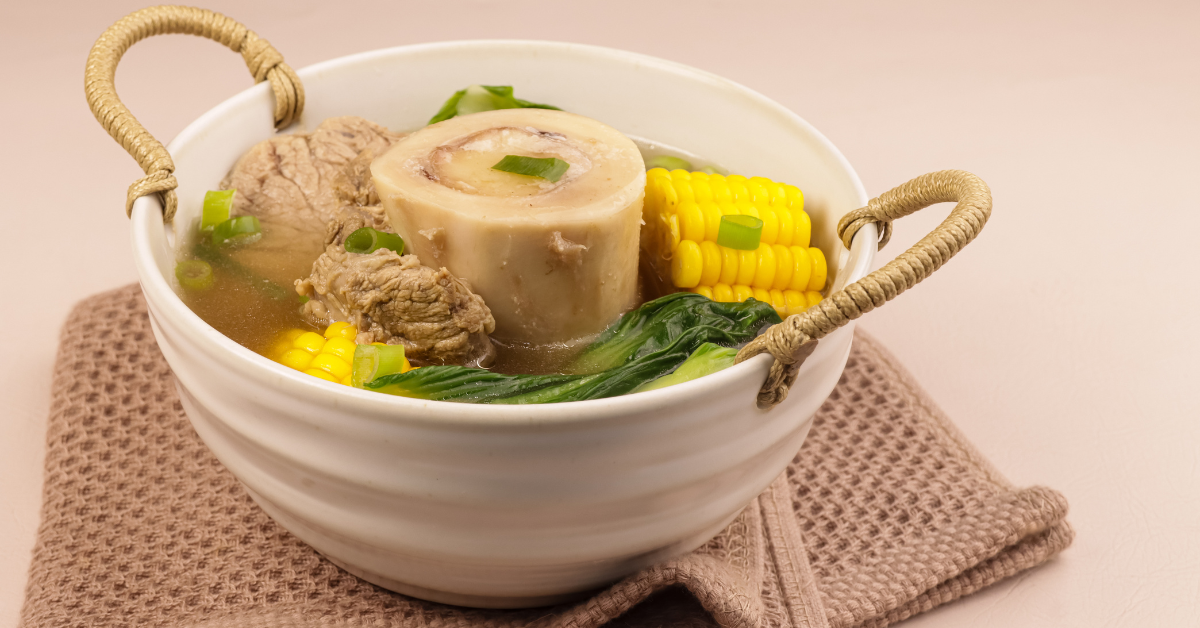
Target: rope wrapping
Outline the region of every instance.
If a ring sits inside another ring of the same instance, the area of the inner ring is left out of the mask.
[[[739,351],[736,361],[742,362],[764,352],[775,358],[767,378],[758,395],[758,407],[768,409],[784,400],[796,379],[799,368],[824,336],[888,302],[929,276],[977,236],[990,215],[992,203],[990,191],[983,181],[971,173],[957,170],[946,170],[920,176],[871,200],[867,206],[847,213],[838,223],[838,233],[844,245],[849,249],[858,230],[870,223],[879,224],[880,248],[890,240],[893,221],[936,203],[958,202],[950,214],[935,230],[890,262],[802,313],[791,316],[766,331]]]
[[[304,90],[298,77],[275,48],[238,22],[221,14],[198,8],[164,5],[141,10],[122,18],[101,35],[90,51],[85,70],[85,92],[89,105],[99,123],[141,166],[147,175],[132,184],[127,192],[126,211],[130,216],[134,200],[155,192],[162,196],[165,222],[173,220],[178,204],[175,192],[174,163],[165,147],[148,132],[121,102],[115,90],[115,74],[119,61],[132,45],[151,36],[167,34],[188,34],[214,40],[241,54],[256,83],[266,80],[271,83],[275,103],[274,120],[276,129],[285,128],[299,118],[304,106]]]

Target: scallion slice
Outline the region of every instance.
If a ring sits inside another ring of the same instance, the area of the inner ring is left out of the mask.
[[[262,235],[261,226],[257,217],[248,215],[235,217],[222,222],[215,226],[212,231],[212,244],[219,246],[238,246],[250,244],[259,240]]]
[[[179,261],[175,269],[175,274],[181,285],[189,290],[204,290],[211,287],[214,283],[213,269],[210,264],[202,260],[194,260]]]
[[[507,155],[491,168],[493,169],[520,175],[539,177],[556,183],[569,168],[569,163],[561,159],[555,158],[541,158],[513,155]]]
[[[205,196],[203,206],[200,230],[205,233],[210,232],[218,225],[230,219],[232,204],[236,189],[208,191]]]
[[[717,245],[739,250],[755,250],[759,247],[763,225],[763,220],[753,216],[737,214],[722,216],[719,227]]]
[[[381,248],[393,250],[398,254],[402,255],[405,248],[405,242],[399,235],[381,231],[368,227],[363,227],[351,233],[344,241],[344,247],[347,252],[365,254],[371,253]]]
[[[410,369],[410,365],[406,358],[403,345],[358,345],[355,349],[352,368],[351,381],[352,386],[362,389],[364,384],[383,376],[398,373],[402,373]]]
[[[534,108],[558,110],[559,108],[550,105],[535,103],[513,97],[513,88],[508,86],[472,85],[464,89],[457,91],[444,103],[442,107],[430,120],[428,124],[432,124],[461,115],[501,109],[522,108]]]
[[[685,159],[673,156],[665,155],[649,158],[645,163],[646,169],[663,168],[667,170],[680,170],[691,171],[693,168],[692,163]]]

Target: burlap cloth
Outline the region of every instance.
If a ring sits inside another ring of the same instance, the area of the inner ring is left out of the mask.
[[[968,444],[911,379],[873,339],[860,332],[841,382],[817,415],[810,435],[786,472],[711,543],[687,556],[640,572],[578,604],[519,611],[481,611],[429,603],[388,592],[341,571],[271,521],[203,445],[182,412],[171,374],[155,345],[140,292],[133,285],[87,299],[75,308],[64,328],[55,371],[48,429],[43,511],[22,616],[24,626],[491,626],[711,626],[884,626],[938,606],[1047,560],[1072,542],[1064,497],[1047,488],[1013,488]]]

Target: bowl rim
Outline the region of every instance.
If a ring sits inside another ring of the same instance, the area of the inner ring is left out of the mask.
[[[623,417],[676,406],[717,383],[745,375],[748,369],[766,370],[771,356],[761,355],[699,379],[656,390],[601,399],[545,404],[511,405],[476,404],[419,400],[361,390],[312,377],[269,360],[223,335],[187,307],[154,262],[151,230],[170,228],[162,222],[161,204],[156,194],[137,199],[131,217],[131,242],[142,291],[156,310],[196,340],[196,344],[213,359],[246,378],[307,398],[337,399],[342,409],[364,418],[422,423],[495,426],[504,423],[528,425],[579,423]],[[296,70],[303,82],[345,66],[393,56],[417,56],[451,50],[536,48],[549,53],[570,52],[635,66],[646,66],[707,83],[716,89],[731,90],[804,130],[833,157],[848,175],[863,206],[868,196],[856,172],[838,148],[806,120],[777,102],[737,82],[685,64],[635,52],[587,44],[541,40],[485,39],[421,43],[366,51],[322,61]],[[210,124],[250,101],[267,95],[270,87],[265,81],[232,95],[191,122],[166,146],[169,152],[198,139]],[[876,251],[877,233],[872,224],[856,233],[851,258],[858,257],[844,284],[857,280],[869,273]],[[304,117],[277,133],[296,132]]]

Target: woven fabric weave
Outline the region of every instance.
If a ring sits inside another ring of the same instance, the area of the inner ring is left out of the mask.
[[[22,615],[23,626],[122,626],[293,627],[338,626],[453,627],[746,626],[816,628],[882,627],[943,604],[1047,560],[1072,542],[1063,496],[1046,488],[1017,489],[1008,483],[964,441],[910,378],[874,340],[860,332],[841,382],[818,414],[807,441],[785,473],[714,540],[687,556],[644,570],[577,604],[518,611],[480,611],[430,603],[387,592],[340,570],[271,521],[203,445],[183,414],[170,371],[154,343],[143,299],[135,285],[85,299],[73,312],[63,330],[54,380],[48,432],[43,510]]]

